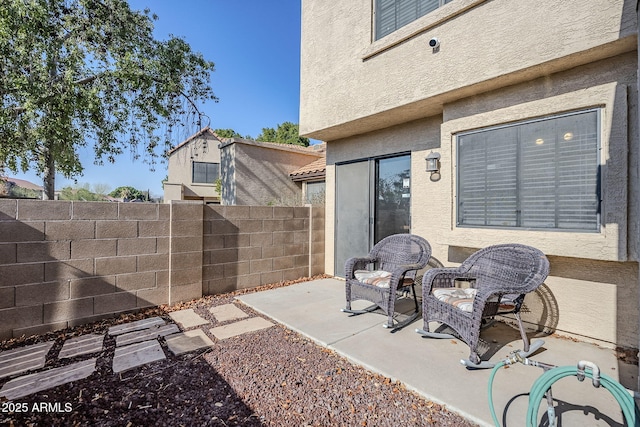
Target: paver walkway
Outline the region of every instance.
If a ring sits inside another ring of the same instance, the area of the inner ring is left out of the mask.
[[[158,316],[111,327],[106,334],[88,334],[66,340],[56,358],[69,364],[56,368],[45,368],[48,353],[54,348],[55,341],[40,343],[8,351],[0,352],[0,379],[14,377],[4,384],[0,391],[0,396],[10,400],[18,399],[40,391],[88,377],[95,371],[98,358],[109,356],[98,354],[103,352],[106,336],[115,337],[116,347],[111,364],[114,375],[157,361],[166,359],[166,355],[159,340],[163,338],[169,351],[177,355],[215,346],[214,341],[208,336],[207,332],[217,339],[224,339],[273,326],[272,322],[260,317],[252,317],[234,304],[226,304],[209,309],[217,323],[225,324],[212,328],[210,322],[197,314],[193,309],[188,309],[171,312],[168,316],[176,323],[169,323]],[[73,362],[69,359],[93,355],[93,357]]]

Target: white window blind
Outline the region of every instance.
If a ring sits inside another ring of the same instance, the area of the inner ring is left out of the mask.
[[[375,39],[377,40],[391,33],[417,19],[448,3],[453,0],[376,0],[376,4],[375,11],[376,15],[375,20]]]
[[[459,226],[539,228],[598,231],[600,222],[600,198],[598,109],[466,133],[457,136],[458,160],[457,222]]]

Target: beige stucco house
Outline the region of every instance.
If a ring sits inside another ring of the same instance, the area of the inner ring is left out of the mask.
[[[306,147],[280,143],[262,142],[238,138],[230,138],[223,141],[219,146],[221,154],[222,204],[227,205],[300,205],[304,203],[303,192],[306,188],[306,182],[315,181],[321,179],[316,175],[312,176],[302,174],[298,180],[295,172],[306,166],[324,158],[325,152],[323,144]]]
[[[372,244],[389,233],[409,231],[427,238],[433,248],[433,256],[447,265],[456,265],[475,249],[498,243],[514,242],[532,245],[546,252],[552,267],[543,292],[532,300],[531,320],[558,332],[582,337],[609,346],[638,348],[638,231],[640,186],[638,180],[638,65],[636,0],[553,0],[525,1],[499,0],[358,0],[346,2],[302,0],[300,135],[326,141],[326,272],[341,275],[346,257],[367,253]],[[438,171],[427,172],[427,156],[439,154]]]
[[[168,152],[168,179],[163,183],[164,191],[164,202],[169,203],[173,200],[203,200],[207,202],[220,203],[220,196],[216,190],[215,182],[220,176],[220,151],[218,147],[221,140],[210,128],[206,127],[190,137]]]
[[[277,143],[261,142],[237,138],[219,138],[208,126],[182,142],[168,153],[168,179],[164,183],[164,202],[169,203],[173,200],[203,200],[208,203],[218,203],[226,205],[300,205],[317,200],[320,190],[324,195],[324,167],[325,145],[321,144],[305,147]],[[218,194],[216,182],[219,178],[221,194]]]

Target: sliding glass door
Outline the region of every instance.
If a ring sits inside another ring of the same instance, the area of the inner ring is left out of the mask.
[[[408,233],[410,229],[410,155],[376,158],[336,165],[335,247],[335,276],[344,276],[344,262],[352,256],[362,256],[367,255],[373,245],[388,235],[399,233]]]

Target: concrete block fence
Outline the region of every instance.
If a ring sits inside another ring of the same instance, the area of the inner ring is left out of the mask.
[[[162,204],[16,200],[0,199],[0,339],[46,332],[93,321],[146,307],[188,300],[214,294],[322,273],[324,269],[324,209],[316,207],[282,207],[206,205],[200,202],[177,202]]]

